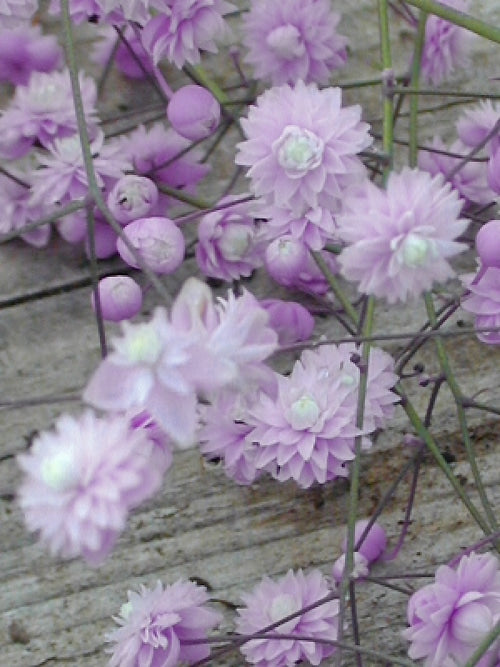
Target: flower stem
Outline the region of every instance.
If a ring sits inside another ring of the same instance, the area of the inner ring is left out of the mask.
[[[477,665],[481,658],[493,644],[498,637],[500,637],[500,622],[497,622],[496,626],[493,629],[485,638],[480,644],[469,659],[465,664],[464,667],[474,667]]]
[[[383,150],[387,157],[387,164],[384,169],[384,183],[387,179],[389,174],[392,169],[393,159],[393,138],[394,126],[393,97],[392,92],[388,87],[389,83],[392,86],[395,80],[392,68],[392,59],[389,26],[389,13],[387,0],[379,0],[379,26],[383,72],[382,77],[384,81],[383,118]]]
[[[358,314],[342,290],[335,277],[329,269],[327,264],[319,252],[310,250],[311,254],[314,260],[325,277],[333,293],[342,306],[345,312],[356,326],[359,321]]]
[[[427,13],[421,10],[419,19],[413,59],[411,79],[410,83],[411,87],[418,90],[419,86],[420,72],[422,55],[425,38],[425,32],[427,17]],[[410,97],[410,116],[409,139],[409,166],[414,168],[417,164],[418,146],[418,112],[419,98],[417,94]]]

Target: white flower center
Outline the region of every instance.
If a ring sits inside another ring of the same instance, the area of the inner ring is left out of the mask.
[[[133,611],[133,607],[132,602],[128,601],[121,606],[120,611],[120,615],[125,621],[129,618]]]
[[[122,361],[128,364],[142,363],[153,364],[157,361],[163,349],[163,343],[156,329],[150,324],[145,323],[131,326],[126,332],[125,338],[113,340],[115,348],[122,358]]]
[[[323,140],[312,132],[294,125],[290,125],[285,127],[281,135],[272,145],[272,149],[277,158],[279,164],[283,167],[290,178],[300,178],[309,171],[318,167],[322,161],[324,146]]]
[[[137,182],[128,182],[125,187],[118,194],[118,199],[121,206],[127,211],[135,210],[143,207],[148,204],[151,198],[147,186],[143,183],[135,181]]]
[[[340,379],[340,383],[345,386],[352,386],[357,383],[356,382],[356,378],[349,374],[345,372],[341,374]]]
[[[395,251],[399,263],[411,268],[416,268],[424,266],[429,260],[438,256],[435,240],[431,239],[425,238],[413,233],[408,233],[402,242],[400,238],[391,240],[391,250]]]
[[[251,230],[242,225],[234,225],[227,229],[224,234],[219,243],[220,249],[225,259],[231,261],[238,261],[246,255],[251,245],[252,235]]]
[[[292,595],[285,593],[274,598],[269,609],[269,618],[272,623],[277,622],[298,611],[300,606]],[[289,624],[297,625],[298,617],[295,619],[277,627],[274,631],[277,632],[287,632],[289,629]]]
[[[41,476],[46,485],[55,491],[62,492],[69,490],[77,485],[80,476],[79,472],[72,449],[68,448],[43,461],[41,465]]]
[[[64,162],[71,163],[83,162],[83,158],[82,153],[80,140],[78,136],[70,136],[72,137],[63,138],[56,142],[57,152],[59,156]]]
[[[313,397],[309,395],[305,394],[297,400],[291,405],[290,422],[293,429],[300,430],[311,428],[316,422],[320,413],[320,409]]]
[[[58,109],[61,105],[61,101],[58,88],[54,83],[45,83],[45,84],[31,91],[30,100],[33,110],[40,113],[53,111]]]
[[[287,24],[276,28],[270,32],[266,39],[266,43],[274,52],[277,56],[286,60],[292,60],[303,55],[306,50],[299,31],[296,27],[290,24]]]

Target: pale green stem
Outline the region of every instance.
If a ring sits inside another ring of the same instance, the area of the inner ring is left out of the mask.
[[[58,211],[51,214],[32,223],[29,223],[20,228],[1,236],[0,237],[0,244],[18,237],[25,233],[38,228],[47,224],[50,224],[69,214],[76,212],[85,208],[87,203],[84,199],[72,202],[66,206],[60,208]]]
[[[414,88],[418,90],[419,86],[421,62],[424,43],[425,41],[425,32],[427,17],[428,16],[424,11],[420,12],[417,34],[413,58],[411,80],[410,85]],[[417,164],[418,148],[418,118],[419,98],[417,94],[410,97],[410,116],[409,139],[409,166],[414,168]]]
[[[406,3],[426,12],[440,17],[454,24],[462,27],[491,41],[500,43],[500,29],[493,25],[454,9],[446,5],[430,0],[406,0]]]
[[[498,529],[498,523],[486,493],[477,464],[474,447],[469,434],[466,415],[463,405],[464,397],[452,371],[443,341],[437,336],[434,340],[441,369],[446,378],[447,383],[452,394],[456,404],[457,414],[461,432],[469,463],[483,507],[491,527],[494,530]],[[437,319],[431,295],[427,292],[424,297],[428,318],[432,328],[437,324]]]
[[[393,98],[391,90],[385,90],[383,104],[383,149],[388,158],[387,166],[384,169],[384,183],[387,179],[389,174],[392,169],[394,144],[393,140],[394,122]],[[394,78],[392,67],[392,61],[389,26],[389,13],[387,0],[379,0],[379,25],[381,49],[382,64],[385,76]],[[386,87],[389,82],[385,79]],[[390,82],[391,86],[393,81]]]
[[[212,79],[201,65],[197,65],[192,67],[193,73],[200,83],[210,91],[221,105],[225,105],[229,100],[227,95],[220,87],[217,82]]]
[[[358,315],[356,311],[342,290],[335,277],[330,271],[327,264],[319,252],[315,251],[310,251],[313,258],[325,277],[332,291],[348,316],[355,325],[357,325],[359,320]]]
[[[212,204],[206,201],[188,194],[183,190],[171,187],[166,185],[162,183],[157,183],[158,190],[163,193],[168,195],[177,200],[189,204],[194,207],[201,210],[210,209]]]

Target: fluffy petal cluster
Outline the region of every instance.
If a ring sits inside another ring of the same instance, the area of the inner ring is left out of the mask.
[[[77,130],[77,125],[68,70],[47,73],[43,72],[33,72],[26,86],[17,86],[14,96],[8,107],[0,116],[0,156],[7,158],[20,158],[27,154],[36,140],[44,146],[49,145],[54,139],[74,135]],[[84,110],[92,134],[94,134],[96,121],[96,88],[94,80],[81,74],[80,79]]]
[[[35,0],[3,0],[0,4],[0,28],[10,28],[27,25],[32,17],[38,9],[38,2]]]
[[[143,46],[157,64],[164,57],[181,69],[185,63],[195,64],[200,61],[200,51],[217,52],[216,41],[221,39],[228,34],[228,26],[222,17],[237,8],[224,0],[161,0],[161,13],[147,22],[142,33]]]
[[[335,211],[339,209],[340,200],[347,186],[359,181],[366,173],[357,154],[371,144],[367,124],[360,121],[361,106],[341,107],[341,90],[337,88],[326,88],[321,90],[314,84],[307,85],[301,80],[293,87],[285,85],[266,90],[249,109],[248,117],[241,121],[247,140],[237,145],[236,163],[247,167],[253,193],[264,200],[265,204],[272,204],[299,217],[311,209],[322,207]]]
[[[500,119],[500,103],[493,103],[489,100],[481,102],[478,106],[466,111],[462,114],[457,122],[457,131],[460,138],[467,146],[474,147],[486,140],[489,135],[491,137],[486,146],[487,151],[491,154],[494,149],[500,145],[499,133],[497,131],[496,136],[492,136],[492,132]]]
[[[488,184],[486,166],[484,162],[468,161],[449,181],[452,185],[466,201],[485,205],[491,202],[496,196]],[[434,137],[430,147],[443,152],[419,151],[418,162],[419,168],[433,175],[442,174],[445,178],[469,152],[470,148],[463,144],[461,140],[457,140],[448,148],[439,137]],[[447,152],[455,153],[457,157],[444,154]]]
[[[453,667],[465,664],[475,650],[486,636],[500,622],[500,563],[493,554],[473,554],[462,557],[456,569],[444,565],[437,569],[435,581],[414,593],[410,599],[407,611],[409,628],[403,632],[403,636],[410,641],[409,656],[413,659],[424,659],[424,667]],[[497,639],[494,645],[477,664],[480,667],[488,667],[498,664],[500,643]]]
[[[88,182],[79,135],[55,139],[49,146],[47,152],[37,152],[37,159],[41,168],[34,171],[32,175],[33,184],[31,200],[33,204],[52,204],[58,202],[65,204],[77,199],[85,197],[88,191]],[[91,145],[94,166],[98,184],[102,188],[109,187],[117,180],[121,178],[131,165],[119,151],[116,143],[103,144],[103,136],[100,132]]]
[[[139,592],[128,591],[128,602],[123,604],[119,616],[113,618],[120,627],[109,633],[105,639],[114,645],[106,650],[113,655],[109,662],[109,667],[175,667],[181,664],[191,664],[210,656],[210,644],[186,644],[187,640],[204,638],[222,619],[222,615],[206,606],[208,598],[205,588],[190,581],[179,580],[175,583],[165,587],[158,581],[154,590],[141,585]]]
[[[10,173],[20,179],[26,186],[8,177],[0,175],[0,209],[2,213],[0,220],[0,233],[5,234],[22,228],[29,223],[40,219],[45,214],[50,212],[40,206],[34,206],[31,202],[31,190],[28,184],[29,178],[28,174],[20,172],[15,172],[11,168]],[[48,242],[51,231],[49,225],[45,225],[22,234],[23,240],[36,247],[44,247]]]
[[[400,173],[391,173],[385,191],[367,181],[346,199],[343,213],[338,216],[338,235],[348,244],[341,254],[339,260],[344,276],[349,280],[358,281],[360,292],[386,298],[390,304],[418,296],[424,291],[430,289],[435,281],[442,282],[454,276],[454,271],[445,259],[465,250],[466,245],[453,240],[465,231],[469,221],[458,218],[462,205],[457,192],[439,175],[432,177],[427,172],[406,168]]]
[[[265,206],[265,213],[268,232],[273,238],[286,236],[290,236],[298,240],[309,248],[318,251],[324,247],[327,241],[333,241],[336,237],[336,225],[331,210],[319,207],[305,211],[301,216],[291,215],[290,211],[273,206]]]
[[[310,487],[314,482],[323,483],[348,474],[346,463],[354,459],[355,436],[364,435],[385,424],[392,415],[397,396],[390,391],[397,378],[393,371],[393,359],[381,350],[373,347],[370,354],[364,422],[362,429],[356,427],[357,406],[360,371],[350,358],[360,351],[352,344],[321,346],[318,351],[305,350],[295,365],[289,377],[276,375],[278,388],[276,397],[261,393],[257,402],[249,408],[249,421],[255,427],[246,438],[257,445],[254,451],[254,462],[257,468],[265,469],[281,482],[292,478],[303,488]],[[363,437],[363,446],[370,447],[369,438]]]
[[[198,228],[198,243],[196,247],[196,257],[198,265],[203,273],[208,276],[228,281],[250,276],[255,269],[262,265],[263,261],[264,240],[259,228],[252,214],[252,202],[245,202],[226,207],[220,210],[209,213],[201,218]],[[229,196],[220,201],[221,205],[230,204],[232,200],[237,200],[241,196]]]
[[[340,16],[332,11],[331,4],[328,0],[287,0],[280,2],[273,0],[257,0],[251,4],[250,10],[243,19],[243,41],[248,51],[246,61],[253,66],[256,78],[270,81],[272,85],[293,84],[301,80],[308,83],[326,84],[332,71],[341,68],[345,64],[347,57],[346,51],[347,39],[336,32]]]
[[[159,307],[149,322],[139,324],[123,323],[123,335],[113,341],[114,349],[101,363],[91,379],[84,393],[84,399],[96,407],[111,411],[125,410],[133,407],[147,410],[180,448],[194,445],[197,424],[197,395],[217,391],[234,382],[241,390],[246,384],[259,381],[269,370],[261,363],[277,348],[277,334],[267,325],[268,315],[248,291],[238,298],[230,293],[227,300],[219,299],[219,303],[214,305],[209,287],[193,278],[186,281],[173,306],[170,320],[165,309]]]
[[[147,129],[143,125],[139,127],[121,142],[121,149],[133,165],[136,174],[149,177],[157,184],[163,184],[180,189],[184,189],[191,194],[195,194],[196,185],[208,172],[210,168],[207,164],[199,164],[202,154],[199,150],[190,150],[184,155],[176,157],[190,146],[190,141],[182,137],[171,129],[167,129],[159,122]],[[164,216],[167,208],[176,201],[160,193],[156,206],[150,210],[149,215]]]
[[[128,511],[153,495],[160,487],[165,472],[171,463],[171,452],[166,440],[158,431],[135,425],[124,414],[100,419],[88,411],[78,418],[63,414],[56,423],[55,430],[41,433],[35,440],[29,453],[20,455],[17,460],[25,475],[18,494],[29,531],[39,531],[40,541],[54,554],[69,559],[80,555],[91,564],[98,565],[110,552],[119,534],[124,529]]]
[[[475,328],[496,327],[500,327],[500,268],[496,267],[487,267],[476,276],[470,275],[462,277],[465,286],[469,289],[469,294],[462,299],[461,305],[463,309],[475,315]],[[500,345],[500,330],[490,332],[486,331],[476,333],[478,339],[485,343],[493,345]]]
[[[40,27],[27,25],[11,29],[0,29],[0,82],[9,82],[15,85],[27,85],[32,71],[50,72],[58,67],[62,60],[62,51],[53,35],[42,35]]]
[[[240,634],[250,634],[261,631],[265,628],[293,614],[297,614],[294,618],[278,625],[272,630],[273,634],[305,636],[318,641],[285,638],[281,639],[253,639],[242,645],[241,650],[248,663],[263,667],[287,667],[303,662],[318,666],[322,660],[334,653],[336,647],[324,643],[320,640],[336,641],[338,634],[338,622],[339,604],[338,600],[331,600],[301,614],[301,610],[328,596],[330,592],[326,579],[318,569],[306,574],[301,569],[296,572],[289,570],[287,574],[276,582],[266,577],[251,593],[241,596],[246,606],[237,610],[236,632]]]
[[[434,85],[438,85],[450,76],[456,68],[465,67],[469,64],[471,48],[474,36],[471,32],[434,15],[430,15],[426,21],[425,40],[422,54],[421,67],[421,72],[424,79]],[[442,4],[463,12],[467,12],[469,5],[468,0],[442,0]]]

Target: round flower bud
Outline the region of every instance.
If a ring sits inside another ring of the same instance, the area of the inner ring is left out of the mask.
[[[163,217],[140,218],[129,224],[124,230],[125,235],[151,270],[159,274],[169,274],[174,272],[183,261],[185,252],[185,241],[182,233],[171,219]],[[117,248],[119,254],[126,263],[135,268],[140,268],[135,258],[126,246],[122,239],[118,239]]]
[[[489,160],[488,165],[488,183],[490,187],[495,193],[500,195],[500,144],[492,154]]]
[[[280,345],[287,345],[302,341],[309,339],[314,328],[314,319],[307,309],[299,303],[277,299],[267,299],[259,302],[261,306],[265,308],[269,315],[269,325],[277,332]]]
[[[481,227],[476,237],[476,249],[484,268],[491,267],[500,268],[500,220],[492,220]]]
[[[210,91],[203,87],[193,84],[184,86],[174,93],[169,102],[167,109],[167,117],[173,128],[182,136],[193,141],[201,140],[211,135],[218,126],[220,119],[220,105]]]
[[[273,279],[280,284],[286,286],[290,286],[294,285],[299,275],[306,268],[308,256],[307,250],[303,243],[289,235],[284,235],[274,240],[268,247],[265,254],[265,263],[267,270]]]
[[[106,259],[116,254],[117,249],[116,245],[117,237],[113,229],[106,223],[96,221],[94,231],[95,254],[98,259]],[[85,244],[85,248],[87,257],[90,257],[90,247],[89,240],[87,237]]]
[[[98,286],[102,317],[106,320],[116,322],[134,317],[140,310],[142,306],[142,291],[140,287],[130,276],[123,275],[105,277],[99,281]],[[95,296],[93,292],[91,298],[92,306],[95,311]]]
[[[148,178],[131,174],[124,176],[117,181],[108,196],[107,203],[110,210],[119,224],[125,225],[134,220],[144,217],[149,214],[158,201],[158,190],[156,184]]]
[[[382,554],[385,550],[387,544],[385,531],[380,524],[375,522],[370,529],[362,543],[357,550],[360,554],[364,556],[369,563],[371,563],[379,559]],[[370,520],[365,519],[356,522],[355,526],[354,541],[354,546],[356,547]],[[347,546],[346,539],[342,544],[342,550],[345,551]]]

